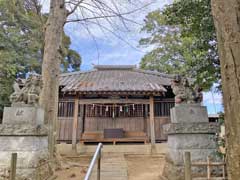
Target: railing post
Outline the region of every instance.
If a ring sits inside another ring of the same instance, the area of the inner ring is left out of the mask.
[[[184,157],[185,172],[185,180],[192,180],[191,167],[191,156],[190,152],[185,152]]]
[[[207,180],[210,180],[211,176],[210,162],[210,158],[208,155],[207,160]]]
[[[16,178],[16,172],[17,158],[17,153],[12,153],[11,158],[11,165],[10,169],[11,167],[10,172],[10,180],[15,180]]]
[[[85,176],[84,180],[89,180],[93,170],[94,165],[96,162],[97,160],[97,180],[100,180],[100,176],[101,160],[101,153],[102,143],[99,143],[92,159],[87,172]]]
[[[223,170],[223,179],[225,180],[226,177],[225,172],[225,156],[223,156],[223,168],[222,166]]]
[[[97,180],[100,180],[100,176],[101,162],[101,149],[98,156],[97,172]]]

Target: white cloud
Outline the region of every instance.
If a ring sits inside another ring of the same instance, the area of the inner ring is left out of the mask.
[[[221,112],[223,111],[223,107],[222,96],[220,93],[216,93],[212,91],[208,91],[210,92],[204,92],[203,95],[203,103],[206,107],[207,105],[208,113],[211,114],[218,114],[216,113]]]
[[[215,93],[211,91],[209,92],[204,92],[203,95],[204,95],[203,99],[205,103],[216,104],[222,104],[222,95],[219,93]]]
[[[123,12],[127,12],[140,7],[152,1],[152,4],[134,13],[129,14],[125,17],[134,21],[138,23],[139,24],[132,23],[126,21],[127,27],[126,29],[122,22],[119,18],[112,18],[110,19],[114,24],[113,28],[107,20],[102,19],[98,21],[106,28],[101,28],[97,25],[92,24],[88,24],[87,29],[83,24],[77,23],[69,23],[65,25],[65,30],[66,34],[70,36],[72,43],[71,47],[77,50],[82,55],[83,59],[83,66],[88,66],[92,63],[109,64],[138,64],[141,58],[148,49],[141,49],[137,48],[139,39],[144,36],[140,31],[142,25],[137,25],[142,24],[145,17],[149,12],[162,7],[167,4],[168,4],[174,0],[131,0],[132,4],[128,4],[129,0],[114,0],[116,1],[103,0],[109,6],[113,8],[113,2],[118,4],[119,11]],[[43,12],[49,12],[49,0],[40,0],[43,5]],[[81,15],[79,10],[76,14],[70,17],[71,18]],[[91,17],[93,14],[85,12],[85,16]],[[86,0],[83,2],[90,2],[90,0]],[[99,47],[97,51],[96,45]],[[111,33],[112,30],[115,34]]]
[[[102,43],[106,43],[115,45],[122,41],[121,38],[128,42],[132,45],[136,47],[140,38],[142,37],[140,30],[142,26],[140,24],[143,24],[143,20],[148,13],[149,12],[158,8],[162,8],[162,7],[172,1],[169,0],[136,0],[131,2],[136,2],[137,6],[133,4],[129,4],[127,0],[122,1],[116,1],[120,12],[128,12],[140,8],[148,3],[152,2],[152,4],[134,13],[129,14],[123,17],[125,17],[137,23],[137,24],[131,22],[125,21],[127,28],[125,28],[123,22],[118,18],[108,18],[108,20],[104,19],[97,20],[93,20],[94,23],[100,23],[101,28],[96,24],[89,24],[79,23],[73,23],[66,25],[65,29],[68,34],[73,37],[75,41],[80,40],[91,39],[93,36]],[[69,18],[71,19],[78,18],[78,16],[83,17],[79,11]],[[93,15],[89,12],[84,11],[85,17],[92,17]],[[112,7],[113,5],[110,1],[106,1],[108,5]],[[96,11],[97,10],[90,7],[88,5],[87,8],[92,9]],[[111,21],[111,24],[108,22]]]
[[[87,29],[83,24],[75,23],[70,23],[65,26],[65,32],[71,37],[72,43],[72,47],[77,50],[81,47],[79,52],[83,58],[83,65],[84,69],[87,65],[88,69],[92,63],[96,64],[100,63],[101,64],[137,64],[140,62],[141,58],[150,48],[143,49],[139,49],[138,44],[139,39],[144,36],[140,31],[142,25],[137,25],[142,24],[145,17],[149,12],[162,7],[167,4],[168,4],[173,0],[135,0],[134,2],[143,2],[138,4],[138,6],[142,6],[150,2],[154,2],[151,5],[137,12],[130,14],[125,17],[134,21],[139,24],[131,23],[127,22],[127,30],[123,25],[121,21],[117,18],[111,18],[111,21],[114,22],[114,27],[111,26],[108,21],[103,19],[99,22],[106,28],[101,28],[97,25],[92,24],[88,24]],[[136,6],[127,6],[127,3],[123,3],[123,5],[118,7],[124,12],[130,11],[137,8]],[[86,53],[84,47],[88,48]],[[111,1],[106,1],[109,5]],[[114,31],[114,35],[112,32],[109,31]],[[98,50],[97,50],[96,46],[98,46]],[[90,49],[91,47],[91,52],[89,53]],[[116,2],[121,2],[119,1],[113,1]],[[115,29],[117,27],[120,29]],[[88,16],[91,17],[91,15]]]
[[[39,0],[39,2],[42,6],[42,12],[44,13],[48,13],[50,8],[50,0]]]

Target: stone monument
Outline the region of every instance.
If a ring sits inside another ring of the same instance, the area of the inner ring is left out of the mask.
[[[191,152],[192,162],[206,162],[207,156],[209,156],[216,161],[217,142],[216,144],[215,137],[217,132],[219,128],[217,123],[209,123],[208,118],[206,107],[201,106],[202,97],[201,88],[197,87],[193,90],[189,85],[188,81],[185,77],[184,79],[179,76],[176,76],[172,84],[172,88],[175,95],[175,107],[171,109],[171,123],[164,126],[165,133],[169,134],[168,135],[168,147],[169,151],[166,157],[166,162],[164,170],[164,175],[167,179],[172,180],[184,180],[184,154],[186,151]],[[193,172],[200,174],[205,170],[201,169],[193,168]]]
[[[10,100],[12,103],[12,107],[4,107],[3,122],[0,126],[0,178],[6,175],[6,169],[9,169],[11,156],[12,153],[17,153],[17,179],[31,180],[35,180],[39,179],[41,171],[39,171],[40,165],[43,162],[48,158],[48,142],[47,129],[44,124],[44,113],[43,109],[39,107],[38,101],[42,85],[41,76],[37,75],[30,75],[27,79],[25,83],[22,84],[22,89],[16,81],[13,86],[15,92],[10,96]]]

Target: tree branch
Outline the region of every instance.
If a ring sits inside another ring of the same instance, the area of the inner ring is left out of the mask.
[[[68,16],[74,13],[76,10],[84,0],[81,0],[79,1],[75,4],[74,5],[73,9],[67,13],[67,17]],[[72,2],[71,4],[73,4]],[[69,3],[70,3],[70,2],[69,1]]]
[[[88,20],[99,19],[109,18],[116,17],[123,18],[123,16],[128,15],[143,9],[144,8],[145,8],[151,4],[152,3],[149,3],[139,8],[135,9],[134,10],[122,13],[120,13],[112,11],[112,14],[110,15],[105,15],[93,17],[84,18],[80,19],[71,19],[66,21],[66,23],[73,22],[79,22]],[[82,3],[83,0],[81,0]]]

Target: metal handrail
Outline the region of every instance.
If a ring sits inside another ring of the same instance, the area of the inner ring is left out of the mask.
[[[100,180],[100,169],[101,165],[100,167],[101,163],[101,150],[103,146],[102,142],[101,144],[100,142],[97,147],[93,157],[91,161],[90,165],[86,174],[84,180],[89,180],[90,177],[92,173],[93,168],[96,162],[96,160],[98,160],[97,169],[97,180]]]

